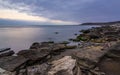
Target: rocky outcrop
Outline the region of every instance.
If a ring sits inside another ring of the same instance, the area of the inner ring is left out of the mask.
[[[3,72],[0,72],[0,75],[3,74],[1,75],[112,75],[119,75],[120,73],[114,73],[117,72],[118,72],[120,65],[119,66],[120,60],[120,41],[119,43],[120,37],[119,39],[120,34],[118,34],[120,31],[120,27],[112,26],[104,26],[102,27],[98,27],[82,31],[83,33],[77,36],[78,37],[74,40],[80,41],[79,42],[78,46],[68,46],[66,42],[62,43],[46,42],[42,42],[40,43],[36,42],[31,45],[29,49],[19,51],[16,55],[17,56],[9,55],[2,55],[0,58],[0,67]],[[10,51],[12,50],[2,50],[0,53],[3,54]],[[111,67],[115,70],[112,71],[110,66],[113,66]],[[114,68],[114,66],[117,67],[117,71]],[[110,72],[105,72],[107,71],[105,70],[109,71]],[[112,73],[110,74],[111,71],[113,74]]]
[[[39,68],[37,69],[41,72],[39,73],[43,73],[43,70],[45,70],[43,67],[43,66],[46,67],[44,66],[48,64],[43,64],[46,62],[54,56],[59,54],[67,49],[72,49],[76,47],[77,46],[68,46],[65,44],[57,43],[45,42],[39,43],[35,42],[37,43],[33,43],[31,47],[29,48],[31,49],[26,50],[22,50],[17,53],[17,56],[11,56],[5,55],[7,56],[2,55],[2,57],[0,59],[0,67],[5,70],[12,72],[15,72],[16,74],[17,75],[23,75],[24,73],[30,75],[34,74],[36,75],[36,71],[34,72],[33,73],[34,68],[32,71],[33,66],[35,68]],[[2,51],[1,53],[3,54]]]
[[[51,64],[52,64],[51,68],[48,72],[48,75],[73,75],[73,68],[75,67],[76,61],[74,58],[73,60],[71,56],[66,56],[58,60],[53,61]]]
[[[79,35],[74,39],[71,40],[76,41],[78,42],[81,41],[93,42],[98,43],[103,43],[107,42],[116,41],[120,40],[119,36],[120,37],[119,31],[120,33],[120,27],[118,26],[101,26],[103,27],[98,27],[86,30],[79,31],[83,33]]]
[[[87,64],[87,61],[90,65],[90,63],[94,63],[94,64],[98,62],[101,56],[102,57],[106,52],[107,54],[107,50],[103,50],[103,47],[101,46],[89,46],[91,47],[82,48],[82,50],[78,50],[80,51],[74,53],[73,56],[74,56],[79,59],[81,60],[85,60]]]

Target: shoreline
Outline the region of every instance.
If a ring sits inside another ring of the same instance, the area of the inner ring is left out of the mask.
[[[119,66],[119,62],[120,62],[119,60],[113,61],[116,59],[120,59],[120,52],[119,48],[120,44],[120,40],[119,36],[120,36],[118,33],[120,32],[120,27],[115,25],[111,25],[113,26],[106,26],[96,27],[89,29],[80,31],[83,32],[75,37],[77,38],[73,38],[72,42],[73,41],[80,43],[76,46],[69,46],[67,42],[62,43],[46,42],[40,42],[42,43],[37,42],[33,43],[30,47],[29,49],[19,51],[16,55],[18,56],[13,56],[14,53],[10,54],[6,54],[1,56],[0,59],[0,63],[3,65],[0,65],[1,68],[4,68],[5,72],[4,71],[3,75],[6,73],[8,75],[37,75],[37,73],[41,75],[83,75],[81,74],[88,75],[86,74],[94,75],[92,74],[99,75],[119,75],[120,73],[120,72],[118,72],[119,67],[118,68],[114,67],[111,67],[115,70],[111,71],[110,66],[110,65],[115,66]],[[107,60],[109,59],[110,61]],[[17,64],[12,64],[15,63]]]

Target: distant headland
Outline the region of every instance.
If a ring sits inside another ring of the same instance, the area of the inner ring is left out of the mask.
[[[119,23],[120,25],[120,21],[115,21],[113,22],[90,22],[79,24],[82,25],[109,25],[118,24]]]

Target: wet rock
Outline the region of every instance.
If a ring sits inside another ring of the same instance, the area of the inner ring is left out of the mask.
[[[83,30],[79,31],[82,32],[86,34],[86,33],[90,33],[90,32],[89,28],[88,30]]]
[[[18,69],[29,60],[21,56],[7,56],[9,57],[4,57],[0,58],[0,67],[5,70],[13,72],[11,71],[14,71]]]
[[[38,49],[40,44],[37,42],[33,43],[30,47],[30,49]]]
[[[0,53],[6,51],[10,50],[12,48],[2,48],[4,49],[0,49]]]
[[[59,44],[65,44],[66,45],[70,43],[71,42],[65,41],[64,41]]]
[[[74,58],[73,60],[71,56],[66,56],[58,60],[56,60],[51,63],[52,65],[49,71],[48,70],[48,75],[61,75],[59,74],[66,75],[73,75],[73,69],[75,66],[76,61]]]
[[[12,56],[15,52],[11,50],[6,50],[8,51],[0,52],[0,58],[8,56]]]
[[[91,39],[96,39],[100,38],[99,34],[97,33],[90,33],[92,34],[88,34],[90,40]]]
[[[55,34],[59,34],[59,32],[55,32]]]
[[[66,46],[66,49],[74,49],[78,46],[75,45],[71,45],[73,46]]]
[[[48,47],[55,44],[53,41],[49,41],[47,42],[42,42],[40,43],[40,47]]]
[[[75,39],[72,39],[72,41],[78,41],[76,42],[81,41],[87,41],[96,42],[103,43],[104,40],[104,42],[111,41],[118,41],[120,39],[119,36],[120,38],[119,30],[120,32],[120,27],[118,26],[104,26],[100,27],[93,28],[86,30],[82,30],[82,34],[78,35]],[[109,37],[110,36],[112,37]]]

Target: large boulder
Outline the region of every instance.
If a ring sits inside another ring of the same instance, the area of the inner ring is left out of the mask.
[[[43,64],[31,66],[27,68],[27,75],[45,75],[47,71],[47,69],[49,65],[45,63],[43,63]]]
[[[48,70],[48,75],[73,75],[73,69],[75,66],[76,61],[74,58],[73,60],[71,56],[66,56],[58,60],[56,60],[51,63],[52,65],[49,71]]]
[[[79,63],[81,67],[87,68],[91,68],[95,66],[95,63],[96,65],[99,61],[101,57],[105,55],[106,52],[107,54],[107,50],[103,50],[103,47],[101,46],[91,46],[89,47],[90,46],[83,48],[82,49],[78,51],[73,53],[73,57],[78,60],[78,64]]]

